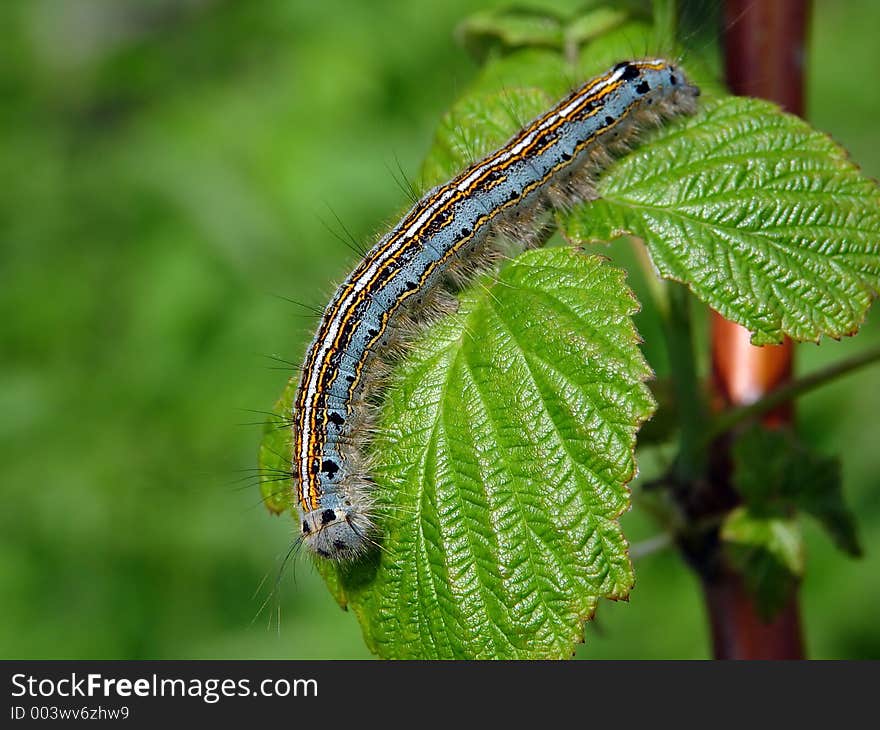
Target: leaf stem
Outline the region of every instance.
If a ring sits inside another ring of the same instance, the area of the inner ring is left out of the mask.
[[[703,438],[703,443],[707,444],[745,421],[760,416],[773,410],[782,404],[796,399],[846,374],[880,361],[880,347],[876,347],[790,382],[770,392],[751,404],[727,410],[717,417],[708,432]]]
[[[646,244],[643,240],[634,236],[629,236],[629,242],[637,263],[640,268],[657,310],[664,318],[668,316],[669,305],[667,291],[669,284],[668,280],[662,278],[658,274],[651,261]]]
[[[677,478],[683,483],[688,483],[700,477],[705,471],[705,445],[704,436],[707,419],[707,412],[697,376],[692,333],[689,294],[684,286],[672,284],[667,288],[668,300],[665,323],[665,333],[673,388],[679,411],[680,436],[679,453],[675,468]]]
[[[639,542],[635,543],[629,548],[629,555],[631,560],[635,561],[673,546],[674,542],[671,534],[664,532]]]

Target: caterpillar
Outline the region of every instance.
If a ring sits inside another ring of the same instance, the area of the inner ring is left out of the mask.
[[[438,313],[455,306],[444,284],[464,282],[496,260],[504,240],[526,247],[539,241],[535,225],[527,225],[543,212],[595,198],[594,182],[598,173],[615,155],[626,151],[640,130],[660,124],[666,118],[695,112],[699,90],[676,64],[663,59],[624,61],[581,86],[515,134],[506,144],[423,196],[390,231],[377,242],[335,292],[324,312],[305,358],[292,412],[292,474],[303,542],[320,557],[343,561],[359,558],[375,541],[373,490],[365,448],[372,421],[371,402],[389,355],[404,347],[408,336]]]

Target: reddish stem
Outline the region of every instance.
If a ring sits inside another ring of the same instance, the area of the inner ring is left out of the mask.
[[[803,69],[810,0],[775,0],[768,2],[753,0],[728,0],[725,4],[724,33],[725,70],[729,88],[736,94],[764,98],[775,102],[791,113],[802,115],[804,110]],[[703,563],[700,570],[710,623],[715,657],[721,659],[791,659],[804,657],[798,598],[796,593],[785,608],[769,624],[759,615],[741,577],[716,554],[713,560]],[[778,346],[753,347],[748,331],[713,312],[711,328],[713,402],[717,408],[748,404],[791,378],[794,348],[789,340]],[[731,505],[737,500],[730,484],[729,440],[723,439],[713,446],[711,488],[715,493],[714,503]],[[787,404],[764,417],[765,426],[775,427],[792,422],[792,408]]]
[[[718,659],[804,659],[804,653],[797,597],[793,597],[788,606],[769,622],[757,615],[752,597],[744,585],[740,576],[732,571],[726,570],[714,579],[703,581],[704,593],[710,620],[714,657]]]
[[[725,68],[727,84],[733,93],[762,98],[778,103],[788,112],[802,116],[804,111],[804,76],[805,44],[811,3],[807,0],[727,0],[725,4],[724,24]]]

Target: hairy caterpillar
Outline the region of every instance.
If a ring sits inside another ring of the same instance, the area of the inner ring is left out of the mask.
[[[373,529],[371,487],[364,447],[371,420],[369,399],[384,357],[447,302],[442,285],[445,280],[463,281],[492,262],[503,237],[527,246],[536,240],[535,225],[520,225],[549,208],[568,206],[594,197],[593,180],[614,153],[624,152],[638,131],[675,115],[693,113],[698,89],[689,83],[680,68],[662,58],[623,62],[577,89],[544,114],[528,124],[499,149],[464,170],[451,181],[431,190],[377,243],[339,287],[325,310],[306,356],[292,414],[292,469],[303,540],[319,556],[340,560],[354,559],[369,548]]]

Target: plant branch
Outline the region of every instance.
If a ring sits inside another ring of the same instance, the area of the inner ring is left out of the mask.
[[[752,0],[726,0],[724,6],[725,26],[723,31],[725,75],[730,90],[735,94],[765,98],[775,102],[793,114],[803,115],[804,64],[809,0],[777,0],[761,4]],[[741,574],[724,558],[717,529],[688,545],[686,552],[700,574],[710,622],[715,658],[784,659],[803,658],[804,652],[798,599],[796,590],[770,624],[758,611]],[[790,339],[781,346],[757,348],[750,346],[748,332],[713,313],[711,334],[713,386],[718,406],[743,407],[758,394],[762,395],[784,387],[791,377],[793,349]],[[739,498],[732,486],[732,460],[729,438],[723,437],[712,442],[708,488],[702,499],[691,504],[691,519],[729,512]],[[786,407],[763,415],[767,426],[790,422],[793,413]]]

